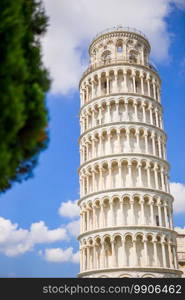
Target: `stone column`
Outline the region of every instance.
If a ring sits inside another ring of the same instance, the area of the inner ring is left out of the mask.
[[[156,101],[156,90],[155,79],[153,79],[152,82],[153,92],[154,98]]]
[[[144,134],[145,146],[145,153],[148,154],[149,153],[148,148],[148,135],[146,130]]]
[[[102,109],[101,105],[98,106],[99,112],[98,116],[99,118],[99,123],[101,126],[102,122]]]
[[[143,78],[143,76],[144,78],[143,73],[140,74],[141,86],[141,94],[144,94],[144,85]]]
[[[109,95],[110,91],[109,86],[109,76],[107,74],[106,79],[107,89],[107,93],[105,94]]]
[[[163,159],[166,160],[166,149],[164,141],[162,142],[163,156],[164,156]]]
[[[92,81],[92,99],[94,99],[95,95],[95,83],[93,79]]]
[[[142,186],[142,175],[141,168],[142,166],[140,162],[137,167],[138,167],[138,175],[139,179],[138,177],[139,186]]]
[[[90,211],[88,206],[86,210],[87,212],[87,231],[90,230]]]
[[[111,242],[112,257],[112,267],[115,268],[116,266],[116,258],[115,247],[115,243],[113,239]]]
[[[104,226],[104,209],[103,202],[101,202],[100,205],[100,225],[102,229]]]
[[[141,210],[141,224],[144,225],[145,224],[145,220],[144,209],[144,200],[142,199],[140,200]]]
[[[172,230],[173,228],[173,223],[172,210],[169,206],[168,208],[169,216],[169,226]]]
[[[125,243],[125,239],[122,239],[122,248],[123,262],[123,267],[125,267],[127,265],[126,260],[126,250]]]
[[[151,221],[150,219],[151,223],[150,221],[151,226],[154,226],[155,225],[154,214],[154,202],[151,198],[150,203],[150,211]]]
[[[145,103],[142,103],[142,107],[143,119],[143,123],[146,123],[146,114],[145,107],[146,107]]]
[[[147,171],[147,178],[148,188],[151,188],[151,178],[150,169],[150,165],[148,162],[146,167]]]
[[[112,151],[111,146],[111,133],[109,132],[107,132],[108,144],[108,153],[110,154],[112,153],[111,149]]]
[[[162,158],[162,154],[161,145],[161,139],[162,138],[158,137],[158,143],[159,153],[159,157]]]
[[[138,116],[137,105],[137,101],[134,101],[134,109],[135,119],[136,123],[138,120]]]
[[[87,83],[86,88],[86,97],[88,103],[89,100],[89,85]]]
[[[101,75],[98,75],[98,82],[97,95],[99,98],[101,95]]]
[[[157,85],[157,92],[158,98],[157,96],[157,100],[160,104],[160,87],[161,86]]]
[[[116,113],[118,120],[119,118],[119,101],[117,101],[115,102],[116,106]]]
[[[157,171],[158,168],[156,164],[155,163],[154,169],[155,183],[155,188],[158,189],[159,189],[158,176],[158,169]]]
[[[87,270],[91,269],[90,268],[90,249],[88,245],[86,246],[87,256],[86,260],[87,266]]]
[[[121,153],[121,133],[119,129],[117,130],[118,144],[118,153]]]
[[[95,230],[97,228],[96,219],[96,205],[92,205],[92,214],[93,224],[92,222],[93,228],[91,229]]]
[[[118,183],[118,187],[122,187],[122,166],[120,160],[118,163],[118,170],[119,178]]]
[[[105,266],[105,259],[104,261],[105,257],[105,250],[103,241],[101,245],[100,260],[100,268],[102,268],[102,270]]]
[[[99,184],[99,190],[103,190],[103,170],[101,166],[100,168],[99,172],[100,170]]]
[[[156,125],[158,127],[159,127],[158,114],[158,109],[156,107],[155,111]]]
[[[111,121],[111,109],[109,101],[107,104],[108,118],[108,123],[112,122]]]
[[[164,176],[164,169],[162,166],[161,171],[161,178],[162,190],[165,191],[165,187]]]
[[[102,147],[103,148],[102,144],[103,146],[102,139],[102,135],[100,135],[99,138],[99,156],[102,156],[102,149],[103,151]]]
[[[136,88],[135,77],[136,75],[134,70],[132,73],[133,87],[133,93],[136,93]]]
[[[124,225],[124,203],[123,199],[120,199],[121,215],[121,222],[122,220],[121,225]]]
[[[126,99],[125,101],[125,114],[128,121],[128,103]]]
[[[94,136],[92,139],[92,158],[95,158],[96,156],[96,150],[95,152],[96,148],[96,141]]]
[[[85,248],[83,245],[82,250],[82,271],[85,271],[86,269],[86,257],[85,252]]]
[[[165,227],[169,227],[168,220],[167,209],[167,205],[165,202],[164,206],[164,210],[165,222]]]
[[[147,73],[147,78],[146,79],[147,83],[148,95],[150,97],[151,97],[150,84],[150,77],[149,79],[150,75],[148,74]]]
[[[147,266],[148,266],[148,253],[147,244],[147,240],[145,237],[143,242],[144,244],[144,265]]]
[[[176,249],[175,251],[175,246],[173,243],[172,248],[173,254],[174,264],[174,268],[177,269],[178,267],[177,258]]]
[[[95,176],[96,172],[94,168],[92,170],[92,192],[95,192],[96,190],[96,181]]]
[[[157,267],[158,267],[158,262],[157,249],[157,241],[155,238],[153,242],[154,248],[154,266]]]
[[[126,70],[123,70],[124,84],[124,91],[127,92],[128,91],[127,84],[127,75],[126,77],[127,73]]]
[[[162,246],[162,255],[163,267],[166,268],[167,267],[166,264],[166,256],[165,247],[165,243],[163,240],[161,244]]]
[[[113,209],[114,211],[113,202],[111,199],[110,203],[110,207],[111,217],[111,226],[114,226],[114,213]]]
[[[97,259],[96,250],[96,246],[94,243],[93,248],[93,265],[92,269],[97,269]]]
[[[136,137],[137,151],[140,152],[142,152],[140,150],[139,137],[140,137],[139,130],[136,130]]]
[[[159,221],[159,226],[162,226],[162,220],[161,207],[161,203],[159,198],[157,204],[158,209]]]
[[[150,124],[153,125],[154,124],[153,120],[153,116],[152,105],[149,105],[150,121]]]
[[[130,199],[131,214],[131,225],[135,225],[135,221],[134,208],[134,199]]]
[[[154,156],[156,156],[156,152],[155,139],[155,135],[152,131],[151,140],[152,138],[152,151]]]
[[[127,151],[130,152],[130,134],[129,130],[126,130],[126,141],[127,147]]]
[[[87,195],[89,192],[89,174],[90,173],[86,172],[86,176],[87,184]]]
[[[173,268],[173,261],[171,249],[171,241],[168,241],[168,250],[169,260],[170,268]]]
[[[133,264],[134,266],[138,266],[138,259],[136,249],[136,240],[133,240]]]
[[[132,165],[129,161],[128,165],[128,169],[129,181],[129,186],[132,186]]]
[[[114,93],[117,93],[118,91],[118,75],[116,70],[114,74],[115,78],[115,82],[114,89]]]

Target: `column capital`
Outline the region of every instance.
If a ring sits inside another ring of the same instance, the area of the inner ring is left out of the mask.
[[[148,241],[147,237],[144,236],[143,241],[143,243],[147,243]]]
[[[149,202],[150,205],[154,205],[154,200],[151,198]]]
[[[140,71],[139,78],[144,78],[144,76],[143,71]]]
[[[146,76],[146,80],[150,80],[150,73],[147,73]]]
[[[157,198],[157,205],[160,206],[161,206],[161,199],[159,198]]]
[[[140,161],[137,165],[137,168],[141,168],[142,166],[141,162]]]
[[[115,244],[115,240],[114,237],[111,237],[110,241],[112,245],[113,244],[114,245]]]
[[[158,171],[158,165],[156,161],[154,164],[154,170],[157,171]]]
[[[132,197],[129,202],[130,202],[131,205],[135,204],[134,203],[134,199]]]
[[[145,200],[144,202],[144,199],[140,199],[139,202],[140,204],[144,204]]]
[[[156,134],[155,131],[152,131],[151,136],[153,138],[155,138]]]

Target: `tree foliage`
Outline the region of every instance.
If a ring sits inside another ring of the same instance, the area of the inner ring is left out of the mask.
[[[42,63],[42,56],[41,52],[40,39],[47,29],[48,20],[43,9],[41,1],[37,0],[1,0],[0,7],[0,191],[4,191],[11,187],[14,181],[21,181],[32,176],[33,169],[37,163],[39,154],[48,145],[48,135],[47,131],[48,115],[45,100],[45,93],[48,91],[50,84],[48,73]]]

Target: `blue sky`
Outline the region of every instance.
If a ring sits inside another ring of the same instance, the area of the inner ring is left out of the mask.
[[[50,136],[50,143],[48,149],[40,155],[39,164],[35,170],[33,178],[21,184],[15,184],[11,190],[0,196],[0,277],[75,277],[79,271],[78,256],[78,244],[75,231],[78,221],[78,212],[75,207],[75,202],[79,197],[79,186],[77,170],[79,166],[78,138],[80,133],[78,116],[79,110],[79,96],[75,76],[71,73],[71,79],[66,73],[67,83],[62,73],[63,66],[61,63],[61,84],[60,80],[60,74],[52,64],[52,59],[48,60],[48,64],[51,70],[55,88],[47,95],[47,102],[50,118],[49,126]],[[180,184],[172,188],[178,202],[174,219],[176,226],[185,227],[185,132],[185,42],[185,7],[175,5],[184,3],[176,0],[177,4],[169,4],[168,8],[163,15],[159,15],[159,24],[162,20],[164,28],[158,28],[163,34],[165,42],[164,46],[156,36],[154,40],[157,44],[152,59],[157,66],[162,80],[162,102],[164,109],[164,123],[168,138],[167,150],[168,154],[168,159],[171,165],[170,181]],[[75,36],[76,44],[74,62],[77,67],[80,61],[80,72],[84,67],[87,55],[87,46],[97,29],[95,25],[88,36],[88,32],[79,36]],[[46,0],[47,11],[51,16],[51,28],[54,14]],[[70,44],[70,32],[73,37],[73,27],[69,27],[66,20],[68,38]],[[150,1],[156,4],[156,10],[160,10],[163,0]],[[66,57],[65,68],[71,72],[71,62]],[[67,50],[61,48],[60,52],[63,57]],[[149,31],[149,38],[156,34],[156,28],[154,34]],[[46,61],[50,55],[44,53]],[[160,50],[165,53],[160,58]],[[126,25],[134,25],[133,21]],[[125,3],[125,9],[129,9]],[[78,0],[79,4],[84,1]],[[78,80],[79,73],[76,74]],[[46,251],[50,249],[56,251]],[[105,28],[101,26],[100,30]]]

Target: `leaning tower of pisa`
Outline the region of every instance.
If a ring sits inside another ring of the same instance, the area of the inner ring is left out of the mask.
[[[182,272],[178,270],[176,248],[176,233],[173,228],[173,198],[170,193],[168,179],[169,165],[166,159],[166,135],[163,129],[162,107],[160,102],[160,90],[161,80],[155,67],[149,62],[150,44],[144,34],[134,29],[124,28],[119,26],[105,31],[96,36],[89,48],[90,64],[80,80],[80,89],[81,107],[80,114],[81,134],[79,139],[81,164],[79,169],[80,185],[80,199],[78,203],[80,207],[80,273],[78,277],[180,277]]]

